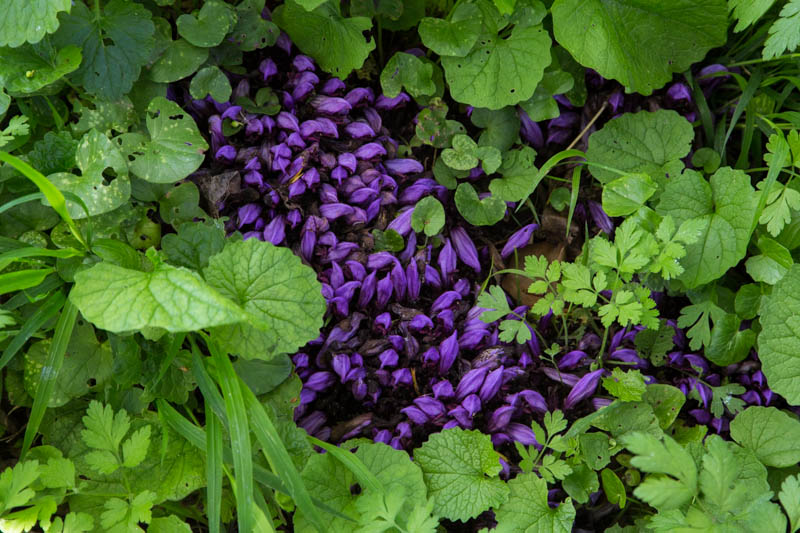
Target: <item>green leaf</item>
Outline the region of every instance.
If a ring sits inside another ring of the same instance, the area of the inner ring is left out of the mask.
[[[446,104],[440,98],[432,98],[425,109],[421,110],[417,117],[417,122],[415,130],[416,137],[426,144],[428,144],[436,148],[447,148],[451,146],[452,140],[455,134],[465,134],[465,128],[460,122],[446,119],[448,109]],[[438,157],[437,164],[442,160]]]
[[[27,155],[32,166],[37,169],[45,175],[52,174],[58,172],[67,172],[73,169],[76,165],[75,156],[78,142],[72,138],[68,132],[63,131],[58,133],[46,132],[43,138],[34,143],[33,148]]]
[[[760,19],[768,10],[774,4],[775,0],[728,0],[728,8],[731,13],[733,18],[737,19],[737,23],[733,32],[740,32]]]
[[[452,142],[452,148],[444,149],[441,157],[443,162],[453,169],[458,170],[467,171],[476,167],[479,163],[478,150],[477,144],[468,135],[462,134],[458,134],[453,137]]]
[[[465,56],[443,56],[441,60],[451,95],[456,101],[478,107],[497,109],[527,100],[532,96],[537,85],[541,79],[545,68],[551,61],[550,49],[551,41],[549,34],[540,24],[536,26],[517,24],[508,37],[503,38],[494,31],[481,34],[472,50]]]
[[[609,182],[604,185],[602,193],[602,208],[610,217],[626,216],[636,212],[658,189],[657,185],[647,174],[635,173],[625,175]]]
[[[113,359],[108,341],[99,343],[93,327],[81,319],[76,324],[70,337],[66,356],[54,384],[48,407],[60,407],[73,398],[84,396],[94,390],[102,389],[112,374]],[[25,355],[25,388],[32,397],[39,384],[52,342],[49,338],[31,345]]]
[[[703,58],[709,49],[725,44],[727,34],[727,8],[725,0],[677,0],[666,3],[644,3],[633,0],[616,0],[609,2],[598,0],[558,0],[553,4],[552,11],[555,39],[568,50],[580,64],[594,69],[604,77],[618,80],[630,91],[648,95],[671,80],[674,72],[682,72]]]
[[[422,19],[419,24],[418,31],[424,45],[440,56],[464,56],[468,54],[479,38],[481,29],[481,16],[479,8],[473,4],[461,3],[455,8],[448,20],[428,17]]]
[[[457,188],[454,199],[459,212],[468,223],[478,226],[492,226],[503,218],[507,207],[504,201],[491,195],[481,201],[472,185],[468,183],[461,183]]]
[[[767,230],[773,237],[777,237],[786,225],[792,221],[792,210],[796,211],[800,210],[800,192],[787,186],[782,186],[776,183],[768,195],[767,203],[759,218],[759,224],[767,224]],[[765,181],[760,181],[757,186],[761,190],[765,184]]]
[[[137,531],[139,522],[149,523],[151,518],[151,509],[156,499],[156,493],[146,490],[136,495],[132,501],[128,502],[119,498],[111,498],[106,501],[104,506],[105,510],[101,516],[101,524],[105,531],[112,533],[124,533]]]
[[[272,391],[288,378],[292,371],[293,367],[291,360],[287,355],[281,355],[268,361],[238,359],[234,364],[234,368],[237,374],[253,392],[258,396]]]
[[[151,67],[149,76],[152,81],[163,83],[178,81],[194,73],[209,57],[208,49],[196,46],[183,39],[179,39],[171,42],[163,54]]]
[[[756,335],[751,328],[741,329],[741,319],[734,314],[726,314],[719,320],[715,321],[711,334],[710,343],[706,346],[705,356],[713,363],[721,366],[725,366],[743,361],[749,354],[750,350],[755,343]]]
[[[150,138],[149,141],[140,140],[132,146],[123,141],[123,151],[133,158],[130,164],[131,171],[143,180],[155,183],[172,183],[184,178],[199,168],[204,159],[204,152],[208,149],[208,145],[198,130],[194,120],[183,111],[177,104],[159,96],[151,102],[146,113],[146,123]]]
[[[617,505],[621,508],[625,507],[627,500],[627,496],[625,486],[615,472],[605,467],[601,472],[601,478],[604,492],[610,503]]]
[[[495,509],[495,515],[498,525],[493,531],[497,533],[529,532],[568,533],[572,531],[572,527],[575,516],[575,509],[570,499],[559,503],[558,507],[554,509],[548,505],[548,488],[546,482],[533,473],[524,473],[507,482],[511,494],[507,501]]]
[[[414,98],[435,94],[436,87],[433,81],[433,63],[428,63],[413,55],[403,52],[396,52],[387,63],[382,72],[380,78],[381,86],[385,95],[391,98],[396,97],[404,86],[407,92]]]
[[[800,452],[796,445],[800,436],[800,421],[793,417],[773,407],[760,407],[754,406],[741,411],[730,424],[731,438],[744,447],[751,450],[761,462],[770,467],[786,467],[797,463],[800,459]]]
[[[675,334],[675,330],[663,321],[657,330],[648,329],[638,332],[635,338],[635,347],[640,355],[650,360],[655,366],[663,366],[667,353],[671,351],[674,345],[673,337]]]
[[[492,110],[481,108],[474,109],[470,117],[470,121],[476,126],[483,129],[478,140],[479,146],[491,146],[496,148],[501,152],[505,152],[511,148],[519,138],[520,124],[520,120],[516,110],[513,106],[508,106],[498,110]]]
[[[648,175],[658,183],[664,183],[664,167],[683,158],[689,153],[694,135],[691,124],[676,112],[671,110],[659,110],[655,112],[642,111],[635,113],[626,113],[609,121],[604,127],[589,136],[589,145],[586,154],[589,161],[611,167],[627,173],[643,173]],[[606,183],[618,177],[617,173],[590,165],[591,172],[601,183]]]
[[[373,249],[376,253],[382,251],[399,252],[405,248],[405,242],[403,237],[396,231],[392,229],[382,231],[376,228],[372,230],[372,235],[374,239]]]
[[[781,486],[781,490],[778,495],[780,502],[789,518],[790,526],[790,532],[793,533],[800,529],[800,476],[796,475],[787,477],[783,482]]]
[[[779,243],[774,240],[764,236],[758,238],[757,246],[762,253],[749,257],[745,263],[746,270],[753,280],[773,285],[779,281],[788,271],[794,263],[792,256],[789,250]]]
[[[194,331],[209,327],[235,323],[250,318],[247,313],[203,281],[196,273],[164,264],[157,265],[151,273],[131,270],[104,263],[100,263],[75,275],[75,285],[70,295],[71,299],[86,318],[100,328],[113,332],[133,331],[145,328],[161,328],[171,332]]]
[[[200,197],[198,187],[193,183],[187,180],[170,189],[159,201],[159,213],[164,222],[173,226],[177,226],[182,223],[186,223],[191,222],[195,219],[199,219],[208,218],[206,214],[199,206]]]
[[[47,178],[60,190],[72,193],[82,199],[88,209],[88,215],[92,216],[111,211],[125,204],[130,197],[131,190],[126,161],[118,149],[104,134],[93,129],[84,135],[77,147],[76,156],[76,163],[81,172],[80,176],[67,173],[54,173]],[[87,214],[82,206],[68,200],[67,208],[74,219],[86,218]],[[103,173],[108,169],[114,170],[115,178],[108,183]]]
[[[774,58],[787,51],[793,52],[800,43],[800,0],[790,0],[783,6],[778,19],[769,27],[769,35],[765,42],[762,57],[768,60]]]
[[[237,23],[237,16],[232,6],[216,0],[207,0],[202,6],[197,16],[185,13],[178,17],[176,24],[179,34],[194,46],[208,48],[219,45],[229,31]]]
[[[640,401],[647,388],[644,381],[644,378],[639,370],[632,370],[624,371],[619,368],[614,368],[611,376],[602,380],[604,388],[613,396],[623,401]]]
[[[429,496],[434,498],[436,514],[448,519],[465,521],[492,507],[498,507],[508,500],[510,488],[497,477],[501,469],[498,453],[494,451],[489,436],[476,431],[466,431],[459,428],[452,428],[432,435],[415,453],[414,458],[422,469],[427,487]]]
[[[686,400],[685,396],[679,388],[670,385],[653,383],[647,386],[642,398],[646,402],[651,406],[662,430],[666,430],[673,424]]]
[[[481,161],[481,167],[487,175],[493,174],[500,166],[502,162],[502,156],[499,150],[493,146],[479,146],[476,151],[477,156]]]
[[[591,494],[599,490],[600,486],[597,475],[592,469],[582,464],[573,467],[573,471],[567,477],[562,480],[562,487],[572,499],[573,498],[576,502],[584,504],[588,502]]]
[[[223,225],[217,220],[204,223],[196,222],[188,222],[179,226],[176,233],[165,235],[161,241],[162,249],[169,261],[177,266],[199,271],[207,267],[209,258],[222,251],[225,244],[225,234]]]
[[[478,296],[477,305],[480,307],[485,308],[480,317],[483,322],[490,323],[505,317],[511,312],[505,293],[500,286],[495,285],[488,287],[488,291],[483,292]]]
[[[76,102],[75,110],[80,112],[80,120],[71,126],[74,133],[82,133],[93,129],[111,136],[112,131],[125,133],[132,126],[139,123],[139,117],[133,104],[128,97],[123,97],[116,102],[94,101],[94,109],[84,106],[80,102]]]
[[[697,493],[697,471],[694,460],[688,451],[668,436],[664,435],[661,440],[647,433],[634,432],[622,437],[624,444],[636,456],[631,459],[632,465],[646,472],[673,476],[674,478],[663,476],[649,476],[635,489],[634,494],[660,511],[678,508],[693,498]]]
[[[526,146],[520,149],[508,151],[503,156],[503,162],[498,171],[504,178],[493,179],[488,187],[493,195],[504,201],[517,202],[525,199],[536,185],[535,180],[538,174],[538,170],[534,165],[536,153],[531,147]]]
[[[147,425],[132,433],[131,436],[122,443],[122,450],[124,459],[123,466],[130,468],[138,466],[146,457],[150,442],[151,426]]]
[[[0,62],[4,64],[3,72],[0,72],[0,87],[4,86],[13,96],[22,96],[31,95],[41,92],[49,93],[61,88],[63,84],[56,85],[52,88],[47,88],[78,68],[82,60],[81,48],[73,45],[66,45],[57,50],[50,47],[26,45],[18,48],[0,48]]]
[[[428,196],[421,199],[416,205],[412,214],[411,223],[412,229],[416,232],[424,232],[426,236],[432,237],[440,232],[444,225],[445,221],[445,213],[442,204],[433,196]]]
[[[4,16],[0,21],[0,46],[18,47],[24,43],[38,43],[46,34],[55,32],[59,25],[58,14],[63,11],[69,12],[71,8],[71,0],[56,0],[32,3],[27,0],[9,0],[3,3]]]
[[[151,19],[151,12],[140,4],[121,0],[113,0],[102,8],[99,18],[81,2],[77,2],[72,8],[70,15],[62,17],[60,28],[53,38],[57,46],[76,45],[83,50],[83,61],[80,67],[73,75],[86,91],[105,100],[114,101],[129,92],[139,75],[141,69],[149,60],[155,45],[155,27]]]
[[[559,69],[555,62],[548,67],[544,73],[541,82],[537,86],[532,97],[526,101],[520,103],[520,107],[527,113],[531,120],[538,122],[551,119],[559,116],[560,110],[556,101],[553,96],[558,94],[562,94],[570,90],[575,83],[573,78],[570,74]]]
[[[35,491],[28,487],[36,481],[40,474],[40,466],[38,460],[17,462],[13,467],[9,466],[0,474],[0,509],[0,514],[4,514],[8,510],[25,505],[36,495]]]
[[[215,329],[213,335],[223,350],[249,358],[269,359],[278,353],[294,353],[297,349],[318,336],[326,306],[316,274],[288,249],[254,239],[245,241],[228,242],[222,252],[210,258],[209,265],[204,271],[204,275],[209,284],[243,308],[247,318],[246,322]]]
[[[606,434],[598,432],[582,433],[578,438],[580,445],[581,455],[587,466],[593,470],[599,470],[605,467],[610,461],[611,452],[609,438]]]
[[[360,68],[369,54],[375,47],[374,39],[365,39],[363,33],[370,29],[372,25],[371,20],[365,17],[343,18],[338,10],[338,5],[326,2],[312,11],[307,11],[294,0],[290,0],[273,10],[273,19],[277,25],[289,34],[293,42],[300,50],[314,58],[323,70],[343,79],[347,77],[352,70]]]
[[[745,255],[751,232],[758,199],[747,175],[742,171],[725,167],[720,169],[711,177],[710,184],[697,172],[688,170],[670,179],[661,197],[657,210],[659,214],[672,216],[679,225],[693,218],[702,220],[700,240],[686,246],[686,256],[680,261],[685,271],[679,278],[691,289],[719,278],[730,268],[736,265]]]
[[[261,17],[265,4],[265,0],[243,0],[236,8],[238,22],[231,33],[230,37],[240,50],[246,52],[255,50],[274,45],[280,32],[277,26],[272,22]]]
[[[226,75],[216,66],[210,66],[202,69],[193,77],[190,86],[190,93],[193,99],[202,99],[209,95],[215,100],[219,102],[225,102],[229,101],[232,93],[232,89],[229,81]]]
[[[152,519],[148,528],[148,533],[191,533],[191,527],[185,522],[174,515],[168,515],[170,516],[156,518]]]

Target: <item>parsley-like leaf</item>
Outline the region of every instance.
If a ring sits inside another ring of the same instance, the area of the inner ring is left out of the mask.
[[[647,477],[633,492],[636,496],[660,510],[677,509],[697,495],[697,470],[693,459],[686,449],[681,446],[670,437],[664,434],[661,440],[651,434],[640,432],[634,432],[622,437],[624,444],[636,456],[631,459],[631,464],[645,472],[664,475]]]
[[[782,8],[778,18],[769,29],[769,35],[766,40],[762,54],[763,58],[768,60],[776,57],[782,54],[786,51],[793,52],[800,43],[800,0],[789,0]]]
[[[790,532],[793,533],[800,529],[800,475],[788,476],[783,482],[778,497],[785,511],[789,518],[790,526]]]
[[[497,533],[508,533],[524,531],[546,531],[552,533],[567,533],[571,531],[575,513],[575,509],[570,499],[560,503],[557,508],[553,509],[548,504],[548,490],[546,481],[531,473],[524,473],[507,482],[510,492],[509,500],[495,509],[495,515],[498,525],[492,532]]]
[[[639,370],[632,370],[624,371],[619,368],[614,368],[611,376],[603,379],[603,387],[613,396],[623,401],[640,401],[646,390],[644,378]]]

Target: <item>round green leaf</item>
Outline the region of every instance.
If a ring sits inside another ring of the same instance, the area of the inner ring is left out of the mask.
[[[220,44],[225,36],[237,21],[236,13],[232,7],[216,0],[207,0],[196,17],[190,14],[184,14],[178,17],[176,24],[179,34],[192,44],[199,47],[209,48]]]
[[[602,206],[604,211],[612,217],[629,215],[637,211],[657,190],[657,185],[647,174],[635,173],[622,176],[608,183],[603,187],[602,196]]]
[[[48,0],[44,1],[20,0],[5,0],[2,4],[3,15],[0,19],[0,47],[18,47],[24,43],[37,43],[43,38],[45,34],[54,32],[59,26],[58,13],[64,11],[69,11],[71,7],[71,0]]]
[[[442,204],[433,196],[427,196],[419,201],[416,205],[412,214],[411,223],[412,229],[417,232],[424,232],[428,237],[432,237],[440,232],[445,222],[445,213]]]
[[[194,120],[183,111],[177,104],[159,96],[151,102],[146,113],[146,124],[151,140],[144,142],[137,142],[132,146],[127,146],[127,151],[133,159],[130,165],[131,171],[143,180],[158,183],[171,183],[184,178],[199,168],[204,159],[204,152],[208,149],[208,145],[198,130]]]
[[[442,161],[455,170],[470,170],[478,165],[479,161],[477,151],[477,145],[468,135],[458,134],[453,137],[452,148],[445,149],[441,155]]]
[[[529,99],[541,79],[545,68],[551,61],[550,47],[551,41],[548,33],[540,26],[528,26],[516,25],[509,37],[503,38],[495,34],[484,34],[480,36],[473,50],[465,57],[443,56],[442,63],[453,100],[463,103],[490,109],[497,109]]]
[[[520,201],[527,197],[537,185],[533,183],[538,173],[538,169],[534,165],[536,153],[531,147],[526,146],[518,150],[512,150],[505,153],[499,171],[503,177],[494,179],[490,183],[489,188],[493,195],[504,201]]]
[[[387,63],[381,74],[380,79],[384,94],[389,97],[396,97],[404,86],[411,96],[416,97],[434,94],[436,87],[432,79],[434,66],[411,54],[397,51]]]
[[[271,21],[263,19],[261,15],[265,4],[264,0],[243,0],[236,8],[238,20],[229,37],[236,45],[240,51],[252,51],[274,45],[280,32],[277,26]]]
[[[744,447],[751,450],[764,465],[779,468],[793,465],[800,461],[800,448],[796,445],[800,439],[800,421],[793,417],[773,407],[762,407],[754,406],[746,409],[738,414],[730,425],[731,438]]]
[[[480,11],[476,5],[463,3],[457,6],[449,20],[427,17],[422,19],[419,24],[418,31],[424,45],[441,56],[463,56],[470,52],[480,35],[481,27],[481,20]]]
[[[124,158],[117,147],[103,134],[93,129],[84,135],[78,145],[76,153],[76,163],[81,172],[80,176],[68,173],[51,174],[48,178],[59,190],[71,192],[83,200],[91,216],[111,211],[125,204],[130,197],[131,187],[128,175],[128,168]],[[74,219],[86,218],[87,214],[79,204],[67,200],[67,208]],[[103,172],[110,167],[117,176],[108,183],[104,177]]]
[[[171,44],[160,58],[155,62],[150,71],[150,80],[157,82],[166,83],[176,81],[184,78],[195,72],[199,66],[203,64],[208,58],[209,53],[208,49],[195,46],[184,39],[178,39]]]
[[[507,207],[504,201],[492,196],[480,200],[474,188],[468,183],[462,183],[457,188],[454,199],[460,214],[471,224],[478,226],[486,225],[487,226],[493,225],[503,218]]]
[[[31,46],[26,46],[18,48],[0,48],[0,62],[3,66],[3,70],[0,74],[0,83],[13,95],[30,95],[56,82],[66,75],[76,70],[80,66],[82,59],[81,49],[73,44],[60,49],[54,55],[50,54],[43,56],[45,50],[35,48]]]
[[[202,99],[209,95],[218,102],[227,102],[230,98],[232,93],[232,89],[229,81],[226,75],[216,66],[211,66],[201,69],[193,78],[190,85],[190,93],[193,99]]]
[[[677,417],[686,399],[681,390],[670,385],[653,383],[647,386],[646,390],[643,396],[643,400],[651,406],[659,422],[660,427],[664,430],[670,427]]]
[[[630,0],[558,0],[552,5],[553,27],[556,40],[567,49],[580,64],[594,69],[604,77],[618,80],[632,92],[648,95],[672,79],[672,73],[685,71],[694,63],[702,60],[708,50],[725,43],[727,35],[728,12],[725,0],[674,0],[666,2]]]

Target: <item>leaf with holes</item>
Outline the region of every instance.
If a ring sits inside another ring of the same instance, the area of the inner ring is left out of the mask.
[[[364,17],[343,18],[339,11],[338,3],[326,2],[312,11],[307,11],[293,0],[289,0],[284,4],[277,7],[273,13],[273,20],[286,32],[301,51],[315,58],[322,69],[343,79],[353,70],[361,67],[369,54],[375,47],[375,40],[365,38],[364,33],[372,27],[371,19]]]
[[[242,307],[247,315],[245,322],[214,329],[212,334],[223,350],[251,359],[268,359],[280,353],[293,353],[301,346],[318,336],[326,306],[315,272],[304,264],[287,248],[277,247],[257,239],[248,239],[247,241],[229,242],[220,253],[210,258],[208,267],[203,271],[207,281],[223,295]]]
[[[158,96],[149,104],[146,115],[146,124],[150,137],[148,141],[140,134],[127,134],[120,137],[124,151],[129,155],[131,171],[141,179],[155,183],[172,183],[184,178],[199,168],[204,159],[204,152],[208,149],[208,145],[198,130],[194,120],[175,103]]]
[[[48,179],[60,190],[73,193],[83,200],[91,216],[111,211],[125,204],[130,197],[131,189],[127,165],[120,151],[104,134],[92,129],[80,140],[76,153],[76,163],[81,172],[80,176],[68,173],[58,173],[50,175]],[[80,205],[68,200],[67,207],[73,219],[85,218],[87,214]],[[110,168],[115,176],[109,182],[104,174]]]
[[[517,476],[507,483],[511,493],[509,499],[495,510],[495,517],[497,521],[497,527],[491,531],[497,533],[532,532],[569,533],[572,529],[573,521],[575,517],[575,509],[570,499],[559,503],[558,507],[552,509],[548,502],[548,495],[547,482],[534,473],[526,473]]]

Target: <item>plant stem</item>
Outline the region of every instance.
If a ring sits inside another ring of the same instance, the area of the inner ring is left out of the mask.
[[[782,60],[785,59],[791,59],[800,57],[800,53],[792,53],[779,56],[769,59],[765,59],[761,58],[731,63],[726,66],[731,67],[735,67],[747,65],[764,63]]]
[[[571,150],[583,136],[591,127],[597,120],[605,109],[607,105],[607,100],[595,114],[592,118],[576,137],[570,144],[565,150]]]

